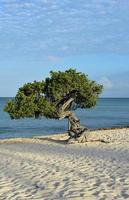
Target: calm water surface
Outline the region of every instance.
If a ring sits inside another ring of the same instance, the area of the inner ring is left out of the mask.
[[[96,107],[91,109],[83,110],[78,110],[77,109],[76,114],[80,119],[82,124],[90,128],[91,129],[99,128],[118,127],[125,126],[129,126],[129,99],[127,98],[101,98],[103,99],[99,99]],[[0,98],[0,139],[15,137],[30,137],[38,135],[47,135],[51,134],[64,132],[67,131],[67,120],[50,120],[43,118],[39,120],[31,119],[10,120],[8,113],[3,112],[3,108],[6,103],[8,99],[9,98]]]

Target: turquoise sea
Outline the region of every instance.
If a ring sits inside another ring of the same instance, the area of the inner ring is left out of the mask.
[[[129,126],[129,98],[100,98],[102,99],[98,99],[98,102],[96,107],[91,109],[83,110],[78,110],[76,111],[76,115],[80,118],[82,125],[84,125],[91,129],[95,129],[113,127],[122,127]],[[30,137],[40,135],[47,135],[57,133],[61,133],[67,131],[67,124],[68,126],[67,120],[50,120],[43,118],[39,120],[35,119],[29,119],[11,120],[8,114],[4,112],[3,113],[3,108],[9,98],[0,98],[0,139],[16,137]]]

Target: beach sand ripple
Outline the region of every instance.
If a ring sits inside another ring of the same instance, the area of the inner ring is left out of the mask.
[[[70,145],[57,140],[56,143],[49,139],[34,138],[36,139],[17,139],[1,142],[0,147],[0,200],[51,200],[58,199],[63,200],[72,199],[101,200],[118,200],[129,199],[129,143],[119,143],[105,144],[97,142],[91,143]],[[60,137],[59,135],[56,139]]]

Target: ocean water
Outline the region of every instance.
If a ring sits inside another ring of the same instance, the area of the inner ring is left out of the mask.
[[[76,115],[80,118],[81,122],[82,125],[86,126],[91,129],[107,128],[112,127],[122,127],[129,126],[129,98],[102,98],[98,100],[96,108],[79,110],[75,111]],[[68,124],[67,120],[50,120],[45,118],[39,119],[29,119],[11,120],[8,114],[4,112],[3,111],[4,106],[9,98],[0,98],[0,139],[8,138],[21,137],[30,137],[40,135],[48,135],[58,133],[62,133],[68,130],[67,129]]]

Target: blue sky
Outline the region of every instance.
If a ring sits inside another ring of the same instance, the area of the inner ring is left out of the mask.
[[[88,74],[90,78],[95,80],[104,85],[103,97],[129,97],[129,0],[0,0],[0,96],[15,96],[18,89],[21,86],[26,82],[29,82],[35,80],[41,80],[48,76],[50,70],[64,70],[71,67]]]

